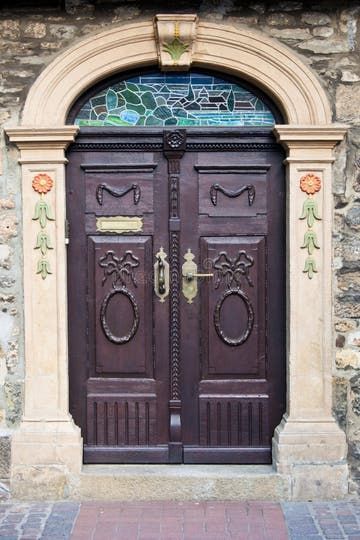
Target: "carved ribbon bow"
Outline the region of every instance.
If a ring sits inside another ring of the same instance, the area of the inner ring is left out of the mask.
[[[137,287],[137,282],[134,273],[134,269],[138,267],[140,263],[139,259],[134,256],[130,250],[126,251],[123,257],[119,258],[114,254],[114,251],[110,250],[99,260],[99,266],[104,268],[104,276],[102,282],[103,286],[109,276],[113,275],[112,288],[125,287],[128,280],[131,279],[135,287]]]
[[[215,289],[219,287],[222,277],[225,278],[227,288],[230,288],[233,282],[239,289],[241,286],[241,279],[244,277],[250,286],[253,287],[253,283],[249,275],[249,271],[254,263],[254,259],[243,250],[241,250],[235,258],[229,257],[225,251],[220,252],[214,263],[214,268],[218,271],[215,280]]]

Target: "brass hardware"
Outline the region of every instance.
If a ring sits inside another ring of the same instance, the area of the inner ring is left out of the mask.
[[[165,260],[167,256],[162,247],[156,255],[156,261],[154,265],[154,290],[156,295],[160,298],[160,302],[164,302],[169,293],[169,263]]]
[[[212,277],[215,275],[212,273],[192,273],[188,272],[185,277],[186,277],[187,280],[192,280],[195,278],[201,278]]]
[[[128,232],[138,232],[142,231],[143,227],[143,218],[135,216],[134,217],[126,216],[112,216],[110,217],[99,217],[96,221],[96,225],[97,231],[102,232],[111,232],[119,234],[124,234]]]
[[[65,245],[69,245],[70,241],[70,227],[68,219],[65,219]]]
[[[190,248],[184,256],[185,261],[182,266],[182,291],[189,304],[191,304],[196,296],[198,291],[197,278],[209,278],[214,275],[211,273],[197,273],[197,265],[194,261],[195,257]]]
[[[162,296],[164,294],[166,289],[165,286],[165,280],[164,263],[160,256],[158,258],[158,284],[159,292]]]

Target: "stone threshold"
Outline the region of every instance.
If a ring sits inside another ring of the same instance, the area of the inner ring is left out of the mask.
[[[287,500],[291,499],[290,476],[276,473],[271,465],[94,465],[84,465],[77,482],[72,491],[72,498],[84,500],[99,500],[146,501],[169,500],[183,501],[228,500],[270,500],[274,501]]]

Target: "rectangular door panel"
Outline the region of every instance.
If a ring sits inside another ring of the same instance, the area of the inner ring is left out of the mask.
[[[121,447],[128,446],[147,446],[156,444],[158,438],[156,382],[152,379],[138,379],[124,378],[120,379],[110,378],[92,378],[87,381],[88,441],[88,445]]]
[[[202,355],[202,378],[234,377],[264,377],[265,341],[265,318],[266,308],[264,292],[265,270],[265,239],[261,237],[240,237],[217,237],[201,239],[201,261],[207,261],[207,266],[211,266],[214,273],[214,278],[203,283],[201,289],[201,320],[203,324]]]
[[[240,448],[224,447],[212,447],[206,448],[202,447],[184,447],[184,463],[193,464],[269,464],[272,462],[270,446],[264,447],[256,447],[256,446]]]
[[[249,217],[256,216],[260,214],[266,214],[267,208],[267,193],[266,176],[269,166],[243,165],[232,165],[198,165],[194,167],[198,171],[199,185],[199,213],[215,217],[221,217],[225,216],[234,217]]]
[[[93,213],[97,215],[140,215],[153,212],[153,171],[157,165],[148,165],[148,168],[135,167],[129,171],[124,167],[117,166],[110,170],[97,171],[97,170],[92,171],[86,170],[85,180],[86,184],[86,212]]]
[[[231,396],[206,396],[200,396],[200,445],[208,447],[247,447],[268,445],[269,441],[268,424],[268,396],[242,396],[238,398]]]
[[[94,367],[96,373],[115,373],[120,376],[131,375],[152,377],[152,282],[146,277],[151,276],[152,250],[150,237],[89,237],[91,267],[89,289],[89,308],[91,321],[89,340],[89,350],[95,350]]]
[[[98,395],[88,394],[88,399],[87,403],[88,411],[88,440],[90,444],[102,446],[148,446],[156,443],[156,396],[153,394],[144,394],[138,395],[130,394]]]

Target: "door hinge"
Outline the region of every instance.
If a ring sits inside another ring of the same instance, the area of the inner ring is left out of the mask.
[[[70,242],[70,228],[68,219],[65,219],[65,245],[68,245]]]

